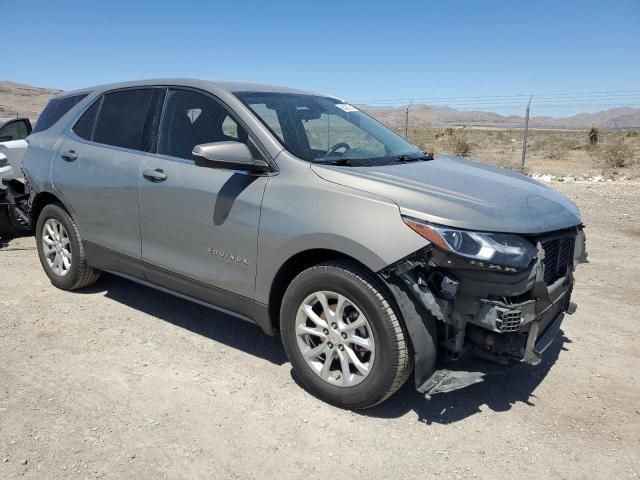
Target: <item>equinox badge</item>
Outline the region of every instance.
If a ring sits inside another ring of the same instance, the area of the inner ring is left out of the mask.
[[[224,251],[224,250],[208,248],[208,253],[211,255],[216,256],[229,261],[232,262],[245,265],[248,265],[248,259],[244,257],[237,255],[230,254]]]

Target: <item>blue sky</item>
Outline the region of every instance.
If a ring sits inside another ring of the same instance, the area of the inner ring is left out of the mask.
[[[114,81],[158,77],[187,77],[244,80],[287,85],[334,94],[355,101],[407,98],[477,96],[640,89],[640,1],[438,1],[395,2],[355,1],[247,1],[207,2],[119,1],[61,1],[51,2],[0,0],[0,21],[5,46],[0,64],[0,78],[39,86],[71,89]]]

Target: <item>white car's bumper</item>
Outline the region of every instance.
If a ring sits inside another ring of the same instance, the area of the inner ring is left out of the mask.
[[[28,147],[26,140],[12,140],[14,141],[0,142],[0,154],[5,156],[9,165],[13,168],[13,172],[14,176],[21,176],[21,171],[22,161]]]

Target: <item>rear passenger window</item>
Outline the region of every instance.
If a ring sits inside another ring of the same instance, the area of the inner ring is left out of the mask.
[[[74,133],[80,137],[88,140],[92,140],[96,119],[102,99],[100,98],[89,107],[78,121],[73,128]]]
[[[62,98],[52,99],[47,105],[41,114],[34,128],[32,133],[35,133],[43,131],[49,128],[53,125],[64,115],[79,102],[85,98],[88,94],[81,94]]]
[[[131,149],[142,150],[143,134],[153,96],[153,89],[137,89],[110,93],[103,96],[102,106],[94,129],[93,140],[98,143]]]

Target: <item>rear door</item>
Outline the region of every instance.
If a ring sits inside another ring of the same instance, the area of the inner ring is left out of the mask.
[[[221,103],[208,94],[184,89],[170,89],[167,94],[159,130],[157,155],[143,158],[139,183],[140,224],[142,235],[142,256],[145,263],[145,274],[149,281],[240,313],[234,302],[234,297],[222,292],[236,292],[239,302],[254,295],[257,243],[261,202],[268,177],[244,172],[198,166],[193,162],[191,153],[195,145],[220,141],[239,141],[247,144],[257,158],[264,158],[246,131]]]
[[[161,88],[137,88],[108,92],[96,100],[84,113],[63,138],[57,149],[52,174],[52,182],[72,210],[83,238],[90,248],[99,248],[98,252],[107,255],[119,255],[140,261],[141,247],[137,193],[138,174],[154,128],[153,122],[158,118],[165,90]],[[128,273],[141,277],[139,262]]]

